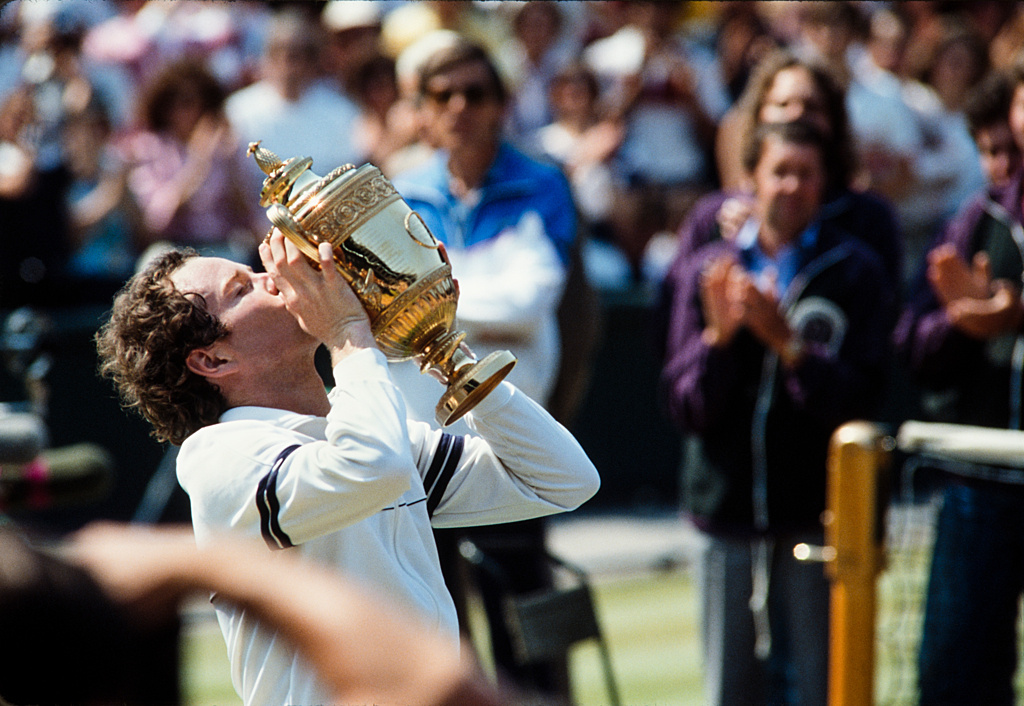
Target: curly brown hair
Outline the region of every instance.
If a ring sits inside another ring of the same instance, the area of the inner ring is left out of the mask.
[[[186,296],[174,287],[169,276],[198,253],[188,248],[171,250],[157,258],[129,281],[115,297],[110,317],[96,335],[100,374],[112,380],[125,407],[136,411],[152,424],[152,435],[159,440],[178,444],[199,428],[215,423],[228,406],[217,386],[187,368],[186,359],[190,351],[208,346],[227,335],[227,328],[204,308],[205,302],[197,295]]]

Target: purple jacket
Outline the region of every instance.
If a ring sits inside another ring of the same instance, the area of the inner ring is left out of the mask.
[[[861,240],[879,255],[887,275],[898,285],[902,276],[903,253],[902,244],[902,234],[897,216],[891,204],[882,197],[872,193],[844,190],[831,195],[827,203],[822,206],[820,220],[829,222],[849,234]],[[717,213],[728,198],[750,198],[741,192],[727,192],[719,191],[707,195],[696,203],[679,231],[680,249],[685,252],[692,252],[717,235]]]
[[[741,331],[729,346],[719,349],[708,347],[700,337],[705,325],[699,294],[699,275],[710,258],[725,254],[741,255],[735,244],[703,233],[683,234],[705,243],[690,254],[682,253],[669,274],[673,294],[662,378],[663,393],[671,418],[689,438],[683,473],[684,503],[700,524],[712,530],[768,532],[780,528],[820,528],[819,516],[824,508],[827,447],[833,430],[844,421],[872,417],[883,386],[891,328],[892,290],[879,257],[862,243],[827,222],[821,224],[816,244],[804,254],[798,276],[783,295],[782,308],[805,342],[808,354],[795,370],[786,370],[774,355],[747,331]]]
[[[1024,339],[1017,333],[1006,334],[989,341],[981,341],[966,335],[953,327],[922,272],[896,327],[895,340],[899,354],[925,388],[923,405],[931,420],[1000,428],[1021,429],[1021,360],[1013,355],[1015,346],[1024,346]],[[1022,172],[1006,188],[983,192],[963,206],[934,244],[952,244],[968,263],[977,252],[984,250],[989,255],[993,277],[1009,279],[1019,286],[1024,268],[1024,230],[1022,226]]]
[[[883,197],[874,194],[844,190],[833,194],[821,210],[820,219],[862,241],[881,258],[888,284],[894,292],[901,291],[903,274],[903,261],[902,232],[893,207]],[[680,266],[686,256],[712,240],[721,237],[716,217],[724,202],[730,198],[750,198],[745,193],[718,191],[704,196],[693,206],[678,233],[679,255],[675,261],[675,266]],[[653,332],[657,349],[664,352],[668,313],[673,296],[671,289],[676,277],[671,273],[662,282],[654,314]]]

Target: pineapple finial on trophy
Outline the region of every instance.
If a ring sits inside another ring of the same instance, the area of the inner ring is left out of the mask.
[[[309,157],[294,157],[284,161],[274,152],[261,146],[261,141],[249,143],[246,155],[253,156],[258,166],[267,176],[260,194],[260,206],[267,207],[274,203],[287,204],[297,182],[315,181],[320,178],[308,171],[314,161]]]
[[[261,146],[261,140],[249,143],[247,151],[247,156],[253,156],[257,164],[266,175],[270,175],[285,163],[272,151]]]

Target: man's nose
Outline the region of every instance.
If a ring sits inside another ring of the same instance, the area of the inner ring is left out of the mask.
[[[782,178],[781,183],[782,191],[788,194],[792,194],[798,191],[800,188],[802,180],[797,175],[788,175]]]
[[[808,113],[808,108],[807,103],[801,100],[796,100],[792,102],[791,113],[791,120],[800,120],[806,117]]]
[[[465,94],[461,92],[454,92],[448,102],[447,107],[449,111],[458,113],[464,111],[467,107],[469,103]]]

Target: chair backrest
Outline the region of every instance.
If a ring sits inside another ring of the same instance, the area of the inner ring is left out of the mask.
[[[516,659],[522,666],[566,656],[571,648],[578,643],[588,640],[596,642],[602,664],[610,706],[618,706],[620,700],[607,645],[600,628],[587,575],[582,569],[550,553],[545,553],[545,559],[554,566],[562,569],[572,577],[571,585],[522,594],[517,594],[507,588],[511,585],[503,568],[469,539],[463,539],[460,545],[460,553],[469,563],[490,576],[505,588],[504,616],[512,641]]]
[[[602,636],[598,624],[589,585],[582,584],[571,588],[551,590],[523,596],[508,596],[505,602],[506,621],[512,635],[517,660],[524,665],[565,655],[574,644],[589,639],[600,640]]]

